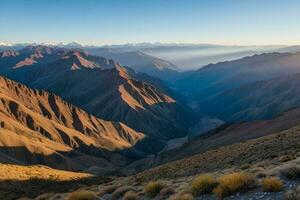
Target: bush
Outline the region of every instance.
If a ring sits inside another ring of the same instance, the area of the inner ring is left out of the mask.
[[[299,186],[294,190],[288,190],[284,195],[284,200],[299,200],[300,198],[300,186]]]
[[[240,169],[242,170],[249,169],[251,167],[250,164],[245,164],[241,166]]]
[[[240,191],[243,191],[247,189],[253,188],[256,184],[256,180],[253,176],[249,174],[243,173],[237,172],[239,173],[234,173],[222,176],[219,179],[219,185],[213,191],[214,194],[221,199],[225,197]]]
[[[295,159],[295,157],[291,155],[285,155],[279,158],[280,163],[281,162],[287,162],[291,160]]]
[[[195,196],[199,196],[203,194],[210,193],[211,193],[214,188],[218,185],[218,183],[212,176],[208,175],[202,175],[197,177],[192,181],[192,182],[191,186],[193,195]]]
[[[160,195],[163,196],[169,196],[174,194],[175,192],[175,190],[174,189],[170,187],[165,187],[167,188],[163,188],[160,192]]]
[[[266,173],[262,172],[258,172],[256,175],[257,178],[265,178],[267,176]]]
[[[290,165],[292,166],[288,166],[282,169],[281,172],[282,175],[289,179],[300,179],[300,167],[295,165]]]
[[[181,193],[183,194],[178,194],[174,195],[169,199],[171,200],[194,200],[194,198],[192,194],[190,193]]]
[[[164,184],[163,184],[159,182],[149,182],[145,187],[144,189],[147,196],[152,198],[156,196],[156,195],[160,193],[161,190],[165,187]]]
[[[94,193],[90,191],[80,190],[81,191],[76,191],[72,193],[68,196],[67,200],[94,200],[96,196],[95,193]]]
[[[115,190],[112,194],[112,198],[113,200],[120,199],[125,193],[129,191],[134,190],[132,187],[126,186],[122,186],[124,187],[121,187]]]
[[[123,199],[126,200],[136,200],[138,198],[138,194],[134,191],[129,191],[125,193]]]
[[[263,179],[262,183],[264,191],[267,192],[277,192],[282,190],[283,188],[283,184],[278,178],[274,177],[271,177]]]
[[[98,195],[101,196],[106,195],[104,194],[109,194],[113,193],[116,189],[117,187],[114,185],[109,185],[105,186],[101,187],[103,186],[99,186],[99,191]]]
[[[292,190],[288,190],[284,195],[284,200],[300,200],[297,198],[297,194],[296,191]]]

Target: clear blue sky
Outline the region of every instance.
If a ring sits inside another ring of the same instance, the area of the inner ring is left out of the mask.
[[[300,44],[300,1],[296,0],[0,0],[0,41],[13,43],[20,42],[65,42],[78,41],[85,44],[110,44],[144,42],[153,42],[202,43],[233,44]]]

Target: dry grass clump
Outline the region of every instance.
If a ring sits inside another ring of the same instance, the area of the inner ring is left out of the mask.
[[[136,192],[131,190],[131,191],[126,192],[123,197],[123,200],[136,200],[138,198],[138,194]]]
[[[180,194],[176,194],[170,197],[169,200],[194,200],[194,196],[190,193],[178,193]]]
[[[171,187],[166,187],[162,189],[161,188],[160,195],[163,196],[170,196],[174,194],[175,194],[175,190]]]
[[[280,163],[281,162],[287,162],[291,160],[295,159],[295,156],[291,155],[285,155],[279,158]]]
[[[112,194],[112,198],[113,200],[120,199],[126,192],[130,191],[134,191],[134,188],[128,186],[125,186],[121,187],[115,190]]]
[[[213,191],[214,194],[221,199],[225,197],[240,191],[244,191],[245,190],[250,189],[256,186],[256,183],[257,181],[255,177],[251,175],[246,173],[245,173],[238,172],[230,174],[221,176],[219,179],[219,184]]]
[[[282,181],[275,177],[267,177],[269,178],[264,178],[262,182],[263,190],[266,192],[277,192],[282,190],[283,189],[283,185]]]
[[[113,185],[108,185],[104,186],[103,187],[101,186],[99,187],[99,191],[98,196],[102,196],[106,194],[110,194],[114,192],[116,190],[117,186]]]
[[[264,172],[258,172],[256,175],[257,178],[263,178],[267,177],[267,174]]]
[[[149,182],[145,187],[144,189],[146,194],[146,196],[153,198],[154,197],[158,194],[159,194],[161,190],[166,186],[160,182]]]
[[[199,196],[203,194],[211,193],[214,188],[218,185],[218,182],[211,176],[207,174],[203,175],[201,175],[195,178],[192,182],[191,186],[192,192],[194,196]]]
[[[249,164],[244,164],[239,168],[242,170],[248,169],[252,166]]]
[[[290,165],[285,167],[280,171],[282,175],[289,179],[300,179],[300,167],[295,165]]]
[[[300,186],[298,186],[296,190],[288,190],[284,195],[284,200],[299,200],[300,198]]]
[[[67,198],[67,200],[94,200],[96,196],[94,192],[83,190],[79,190],[81,191],[76,191],[71,193]]]

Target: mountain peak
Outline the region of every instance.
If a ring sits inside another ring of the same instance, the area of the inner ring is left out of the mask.
[[[19,55],[19,52],[12,50],[5,50],[7,51],[0,52],[0,56],[1,58],[8,57],[15,57]]]

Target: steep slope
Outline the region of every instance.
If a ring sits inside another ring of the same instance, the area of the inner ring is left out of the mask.
[[[166,140],[187,135],[186,129],[191,125],[196,122],[197,118],[193,114],[188,107],[177,102],[172,98],[162,92],[151,84],[139,80],[145,80],[145,77],[140,79],[141,76],[133,71],[122,67],[114,61],[99,57],[89,55],[81,51],[75,50],[69,50],[62,53],[58,59],[50,63],[18,68],[14,68],[5,66],[4,68],[9,68],[9,73],[1,72],[5,75],[15,80],[18,80],[27,85],[34,88],[47,90],[56,94],[62,97],[68,101],[96,116],[108,120],[119,121],[123,122],[137,130],[142,132],[155,139],[155,148],[149,151],[157,151]],[[148,81],[152,77],[147,77]]]
[[[152,56],[146,54],[140,51],[125,51],[113,49],[105,48],[86,48],[87,52],[93,55],[99,56],[112,59],[118,62],[123,66],[129,67],[133,69],[137,72],[145,73],[152,76],[157,77],[163,80],[168,80],[173,79],[179,76],[178,67],[172,63],[168,61]]]
[[[271,53],[267,54],[264,54],[247,57],[238,60],[208,65],[196,71],[190,72],[183,79],[179,80],[175,83],[175,87],[180,91],[196,101],[201,101],[231,89],[237,88],[245,84],[262,80],[267,80],[272,78],[291,74],[300,73],[300,54],[298,53],[290,54],[292,53]]]
[[[184,143],[175,148],[161,152],[156,156],[149,157],[136,161],[132,163],[123,170],[124,173],[132,174],[149,168],[176,160],[183,159],[190,156],[229,145],[242,142],[261,137],[282,131],[287,130],[300,124],[300,107],[292,110],[288,111],[277,117],[269,120],[262,120],[247,122],[231,124],[226,124],[218,128],[198,137],[188,138],[184,142]]]
[[[224,170],[234,167],[239,168],[243,165],[251,163],[254,164],[259,164],[260,162],[264,162],[264,164],[270,164],[276,160],[278,164],[278,158],[288,155],[295,155],[300,149],[300,129],[299,125],[284,131],[272,133],[273,134],[259,138],[221,147],[213,150],[209,150],[190,157],[168,163],[145,171],[138,174],[134,177],[134,180],[143,182],[157,180],[167,178],[174,178],[178,179],[180,177],[195,175],[202,173],[212,173],[217,171]]]
[[[296,74],[294,75],[284,76],[265,81],[257,82],[245,85],[236,89],[227,91],[210,99],[210,105],[203,106],[203,110],[220,118],[227,121],[243,121],[259,119],[269,119],[289,109],[300,106],[300,74]]]
[[[59,97],[44,91],[32,90],[23,85],[2,77],[0,79],[0,119],[1,123],[0,134],[0,156],[1,162],[24,164],[45,164],[57,168],[70,169],[74,170],[83,169],[96,165],[103,168],[107,167],[114,168],[114,166],[120,164],[121,160],[114,163],[113,157],[118,155],[115,151],[131,148],[140,140],[144,138],[144,134],[137,132],[125,125],[121,123],[105,121],[95,117],[76,107],[64,101]]]

